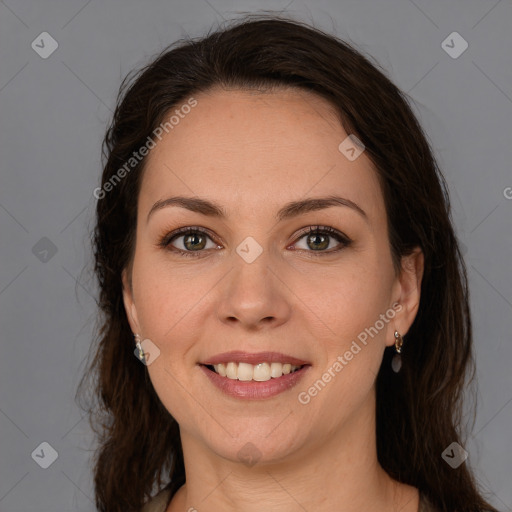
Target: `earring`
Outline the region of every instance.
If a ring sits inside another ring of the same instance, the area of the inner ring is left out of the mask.
[[[397,373],[400,371],[402,364],[400,352],[403,344],[403,339],[401,335],[398,331],[394,331],[395,343],[395,348],[396,352],[393,357],[391,365],[394,372]]]
[[[136,343],[136,346],[138,350],[138,355],[136,354],[140,361],[144,362],[145,356],[144,352],[141,345],[140,335],[138,334],[134,334],[134,338]]]

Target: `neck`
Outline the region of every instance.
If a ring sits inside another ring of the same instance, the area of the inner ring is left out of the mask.
[[[362,510],[388,511],[397,510],[404,512],[417,511],[417,493],[415,489],[399,484],[389,477],[378,462],[376,449],[374,400],[369,400],[344,428],[332,432],[328,436],[305,445],[281,461],[258,462],[252,466],[220,457],[195,438],[185,431],[181,431],[187,481],[174,498],[169,512],[176,510],[216,510],[224,512],[259,512],[266,509],[287,512],[302,510],[336,510],[342,512],[354,512]]]

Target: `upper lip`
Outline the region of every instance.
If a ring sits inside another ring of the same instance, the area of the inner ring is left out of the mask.
[[[298,366],[309,364],[308,362],[289,355],[271,351],[254,353],[250,353],[242,351],[231,351],[215,355],[200,363],[204,365],[213,365],[221,363],[236,362],[241,362],[248,363],[253,365],[264,362],[277,362],[285,364],[288,363]]]

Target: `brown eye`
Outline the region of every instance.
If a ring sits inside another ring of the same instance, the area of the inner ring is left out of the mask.
[[[306,252],[318,252],[319,254],[324,253],[330,254],[331,253],[337,252],[347,246],[352,242],[349,238],[333,228],[317,226],[315,227],[310,227],[306,233],[301,236],[299,240],[305,239],[306,249],[311,249]],[[330,246],[333,239],[337,241],[339,247],[336,249],[327,251],[326,249]],[[298,249],[302,250],[305,248],[300,248]]]
[[[206,244],[206,237],[204,234],[200,234],[194,233],[196,234],[189,234],[184,236],[183,244],[187,250],[204,249]]]
[[[307,243],[309,247],[315,250],[326,249],[328,248],[330,240],[329,241],[330,236],[319,233],[307,235]]]
[[[166,236],[159,242],[159,246],[179,253],[186,256],[200,256],[204,249],[219,247],[211,240],[211,236],[203,229],[199,228],[187,227],[173,232]],[[208,247],[206,245],[209,238],[212,242],[212,246]]]

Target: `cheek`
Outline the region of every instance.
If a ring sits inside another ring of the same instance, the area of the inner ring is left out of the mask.
[[[331,339],[335,348],[351,342],[359,333],[372,326],[379,320],[381,314],[385,314],[390,305],[393,277],[391,264],[379,265],[372,253],[365,254],[355,253],[341,263],[337,268],[326,269],[312,274],[310,278],[304,280],[306,273],[302,274],[300,280],[296,279],[294,290],[324,326],[326,337]]]
[[[187,285],[187,280],[182,277],[176,269],[170,269],[154,258],[148,257],[142,252],[135,259],[133,269],[133,284],[136,307],[139,323],[145,337],[152,339],[156,343],[161,343],[165,335],[180,318],[192,307],[195,295],[192,288]]]
[[[176,372],[180,373],[195,365],[197,357],[197,347],[204,335],[203,328],[214,316],[215,310],[212,301],[223,272],[203,266],[201,270],[195,263],[181,263],[171,262],[158,254],[144,255],[141,250],[141,257],[134,262],[133,277],[134,292],[137,302],[137,312],[142,335],[156,344],[164,356],[162,360]]]
[[[309,401],[311,416],[322,415],[324,429],[334,431],[349,418],[352,413],[368,400],[377,376],[385,347],[384,341],[388,330],[392,324],[392,317],[389,313],[390,281],[381,274],[370,272],[363,265],[355,271],[338,273],[337,279],[317,280],[319,292],[310,292],[305,303],[317,305],[305,322],[318,327],[313,332],[318,343],[316,354],[321,355],[314,375],[297,391],[303,393],[302,398]],[[381,319],[383,314],[386,321]]]

